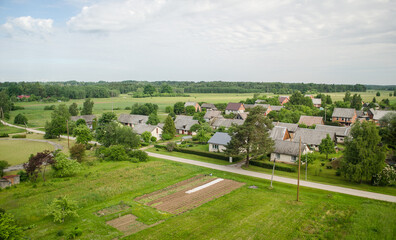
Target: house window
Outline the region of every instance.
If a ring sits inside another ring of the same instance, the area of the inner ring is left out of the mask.
[[[344,118],[342,118],[342,121],[344,121]]]
[[[295,162],[297,160],[296,156],[291,156],[291,160]]]
[[[339,120],[338,116],[336,119],[337,120]]]
[[[216,144],[213,144],[213,149],[218,149],[220,147]]]
[[[276,159],[280,159],[280,154],[278,153],[276,153]]]

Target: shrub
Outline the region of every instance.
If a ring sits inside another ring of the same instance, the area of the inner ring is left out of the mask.
[[[70,148],[69,152],[72,159],[76,159],[78,162],[82,162],[83,158],[85,157],[85,153],[86,147],[84,144],[76,144]]]
[[[168,140],[172,139],[171,135],[166,133],[162,134],[162,139],[164,140]]]
[[[260,167],[269,169],[273,169],[273,163],[250,160],[249,162],[251,165]],[[296,172],[296,168],[292,167],[281,166],[279,165],[275,165],[275,169],[280,171],[291,172]]]
[[[76,121],[76,126],[82,125],[86,125],[86,123],[85,119],[81,119],[83,118],[79,119]]]
[[[26,116],[20,113],[19,114],[15,116],[14,120],[14,124],[27,124],[28,122],[28,120]]]
[[[54,105],[50,105],[52,106],[46,106],[45,105],[44,110],[55,110],[56,106]]]
[[[100,150],[101,156],[104,160],[109,161],[125,161],[129,160],[129,156],[127,154],[125,150],[125,147],[121,145],[113,145],[107,148],[103,147]]]
[[[176,144],[173,142],[169,142],[168,144],[167,142],[166,149],[170,152],[171,152],[176,148]]]
[[[6,213],[4,209],[0,209],[0,239],[23,239],[23,230],[17,224],[12,214]]]
[[[74,239],[82,235],[83,231],[82,233],[82,230],[77,227],[75,227],[72,231],[71,230],[67,236],[67,239]]]
[[[128,154],[130,157],[135,158],[140,162],[147,162],[148,160],[148,154],[146,152],[139,150],[132,150],[134,151],[129,151]]]
[[[391,166],[387,165],[380,173],[374,176],[374,180],[373,184],[375,185],[386,186],[392,186],[396,184],[396,170]]]
[[[26,134],[16,134],[18,135],[13,135],[12,138],[26,138]]]
[[[156,142],[157,140],[157,138],[153,136],[152,136],[150,140],[152,141],[150,142]]]
[[[68,177],[72,176],[76,174],[80,171],[81,167],[80,163],[79,163],[75,160],[67,159],[66,155],[62,153],[58,153],[56,157],[55,158],[55,163],[51,165],[54,171],[53,174],[56,177]]]
[[[54,222],[64,222],[65,218],[69,216],[72,217],[78,217],[78,215],[76,211],[77,207],[77,205],[75,201],[70,200],[65,196],[54,199],[50,205],[48,205],[47,214],[47,216],[52,216]]]
[[[10,136],[6,133],[1,133],[0,136],[0,138],[7,137],[8,137]]]
[[[25,171],[21,170],[16,174],[20,176],[20,182],[24,182],[29,180],[29,176],[28,175]]]
[[[185,148],[175,148],[174,151],[176,151],[191,154],[207,157],[214,158],[227,161],[229,160],[229,157],[224,154],[198,150]],[[233,156],[233,160],[236,161],[242,160],[241,159],[241,157],[239,156]]]
[[[166,149],[167,148],[166,145],[163,145],[155,144],[154,147],[159,148]]]
[[[340,168],[340,159],[335,159],[331,161],[331,165],[333,169],[337,169],[336,170]]]

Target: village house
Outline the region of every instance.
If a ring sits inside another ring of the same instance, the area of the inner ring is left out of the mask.
[[[275,140],[274,151],[271,153],[270,160],[271,161],[281,162],[286,163],[293,164],[297,162],[298,160],[299,155],[300,151],[299,146],[299,142]],[[302,155],[306,154],[310,152],[308,147],[304,144],[301,144],[301,153]]]
[[[314,107],[319,108],[321,107],[321,98],[312,98],[312,102]]]
[[[352,124],[356,122],[357,116],[356,110],[352,108],[334,108],[332,116],[332,122],[338,122],[346,126],[350,126]]]
[[[151,136],[154,136],[158,140],[162,138],[162,134],[163,130],[159,125],[139,124],[137,124],[133,129],[136,133],[140,135],[146,131],[151,133]]]
[[[246,120],[247,116],[248,116],[249,112],[245,112],[241,113],[238,113],[235,118],[235,119]]]
[[[74,121],[76,121],[80,119],[84,119],[86,123],[86,124],[91,130],[93,127],[93,122],[96,121],[96,115],[82,115],[78,116],[71,116],[71,120]]]
[[[322,131],[314,130],[316,129],[299,128],[295,133],[293,139],[294,142],[299,142],[301,136],[301,141],[312,149],[317,150],[318,150],[318,148],[321,143],[322,139],[326,138],[328,133]],[[329,133],[330,138],[335,142],[335,136],[330,134]]]
[[[266,109],[266,111],[264,115],[266,116],[268,114],[272,111],[272,108],[270,104],[256,104],[253,106],[260,106]]]
[[[220,132],[216,132],[210,139],[208,142],[209,146],[209,151],[212,152],[224,152],[225,148],[226,150],[226,146],[231,140],[231,136],[227,133]]]
[[[1,178],[0,179],[0,188],[4,188],[17,184],[21,183],[20,182],[20,175],[7,175],[9,176],[4,176]]]
[[[185,108],[189,106],[193,106],[195,108],[195,112],[201,112],[202,110],[200,105],[196,102],[186,102],[184,105]]]
[[[120,114],[119,118],[118,116],[118,121],[123,124],[132,127],[133,129],[135,125],[140,124],[145,124],[148,120],[148,116],[142,115],[123,114]]]
[[[217,109],[215,105],[210,103],[203,103],[201,106],[202,109],[206,109],[208,111],[216,111]]]
[[[289,96],[279,96],[278,99],[280,103],[282,106],[288,102],[289,102],[290,99]]]
[[[394,114],[396,114],[396,111],[390,111],[380,110],[376,110],[372,108],[367,112],[370,120],[374,121],[378,126],[379,124],[379,120],[383,117],[389,113]]]
[[[279,106],[271,105],[271,110],[274,111],[278,112],[283,108],[285,107],[283,106]]]
[[[20,99],[26,98],[26,99],[30,98],[30,95],[18,95],[17,98]]]
[[[291,138],[295,137],[294,136],[295,131],[296,132],[298,128],[298,124],[290,123],[277,122],[273,122],[274,127],[275,126],[286,127],[288,131]]]
[[[214,119],[211,125],[213,129],[216,129],[220,127],[221,126],[225,127],[227,129],[231,127],[233,125],[231,124],[242,125],[244,122],[244,120],[238,119],[231,119],[221,118],[218,118]]]
[[[177,133],[180,134],[192,135],[196,135],[196,132],[191,132],[190,129],[194,124],[199,124],[199,121],[197,120],[193,120],[193,116],[177,115],[175,121],[174,121]]]
[[[286,140],[291,139],[290,135],[286,127],[279,126],[275,126],[276,127],[272,127],[274,128],[270,130],[270,138],[273,140],[281,140],[285,141]]]
[[[226,115],[233,113],[235,114],[244,112],[245,110],[245,108],[243,104],[241,103],[228,103],[228,104],[225,110],[225,114],[228,114]]]
[[[209,110],[211,111],[207,111],[204,116],[203,118],[208,122],[215,118],[222,118],[221,111],[213,110]]]
[[[320,125],[316,125],[316,126],[315,130],[324,132],[330,135],[331,136],[335,136],[336,142],[337,143],[344,143],[346,136],[347,138],[350,134],[351,127],[349,125],[348,127],[342,126],[338,126]]]
[[[300,116],[300,118],[298,124],[303,124],[309,127],[315,125],[324,125],[324,122],[322,117],[314,116]]]

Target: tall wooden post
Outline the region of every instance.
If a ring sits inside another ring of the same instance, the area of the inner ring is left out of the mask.
[[[305,153],[305,165],[306,163],[305,170],[305,179],[307,182],[307,163],[308,165],[307,160],[307,156]]]
[[[70,150],[69,139],[69,133],[68,120],[67,121],[67,129],[68,143],[68,147]]]
[[[274,175],[276,160],[276,158],[274,158],[274,162],[273,167],[271,179],[271,186],[270,184],[271,190],[273,188],[272,184]]]
[[[297,189],[297,201],[299,201],[299,193],[300,177],[300,173],[301,157],[301,138],[300,136],[299,147],[299,157],[298,170],[298,174]]]

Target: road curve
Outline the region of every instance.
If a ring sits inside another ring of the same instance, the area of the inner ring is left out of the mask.
[[[171,156],[149,152],[147,152],[149,156],[155,157],[178,162],[190,164],[222,171],[234,173],[242,175],[254,177],[269,180],[271,179],[271,175],[267,174],[250,171],[235,167],[227,165],[220,165],[187,159]],[[365,191],[342,187],[324,184],[305,181],[300,180],[300,186],[303,186],[318,189],[334,192],[350,195],[373,199],[396,203],[396,196],[394,196],[383,194]],[[273,180],[279,182],[296,185],[298,180],[284,177],[274,176]]]

